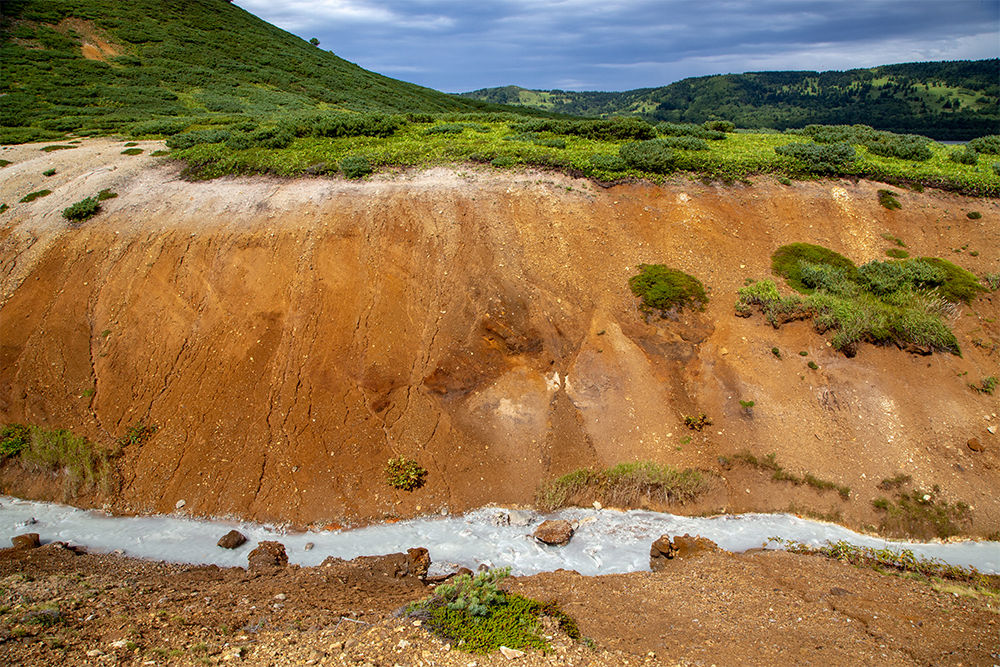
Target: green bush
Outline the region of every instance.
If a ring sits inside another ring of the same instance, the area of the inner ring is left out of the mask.
[[[948,157],[953,162],[968,165],[976,165],[978,162],[979,156],[976,151],[967,147],[962,148],[955,148],[950,151]]]
[[[983,218],[981,212],[975,211],[971,211],[967,213],[967,218],[975,220]]]
[[[372,167],[367,157],[355,155],[344,158],[340,163],[340,168],[346,178],[353,179],[360,179],[372,172]]]
[[[34,192],[25,195],[20,201],[20,203],[29,203],[39,198],[44,197],[51,194],[51,190],[46,189]]]
[[[210,130],[205,129],[175,134],[166,140],[166,147],[173,149],[185,149],[200,144],[208,144],[221,143],[227,141],[230,137],[230,131],[218,129]]]
[[[980,292],[985,292],[986,288],[981,285],[974,274],[944,259],[931,257],[921,257],[922,261],[943,272],[945,280],[936,287],[936,293],[942,298],[953,303],[964,303],[969,304]]]
[[[675,137],[668,137],[657,140],[670,148],[685,150],[709,150],[709,146],[705,140],[690,136],[679,136]]]
[[[898,209],[902,208],[900,203],[896,198],[896,193],[886,189],[881,189],[877,192],[879,204],[889,210]]]
[[[73,222],[82,222],[96,215],[100,211],[100,206],[96,197],[88,197],[66,208],[62,212],[62,217]]]
[[[995,154],[1000,154],[1000,135],[988,135],[968,141],[967,148],[978,153]]]
[[[21,424],[9,424],[4,426],[0,434],[0,461],[6,458],[18,455],[23,450],[29,447],[31,436],[31,431],[29,427]]]
[[[510,574],[509,567],[480,573],[474,576],[460,575],[450,583],[439,585],[431,597],[405,606],[404,613],[407,617],[421,621],[430,632],[466,652],[477,654],[486,654],[496,651],[502,646],[519,650],[546,651],[550,647],[542,633],[541,618],[548,617],[556,621],[564,632],[573,639],[580,640],[580,634],[575,622],[554,603],[545,604],[519,595],[501,590],[498,584]]]
[[[905,261],[870,261],[857,269],[857,282],[865,289],[882,298],[900,290],[910,291],[922,288],[932,288],[942,284],[946,277],[944,271],[922,260],[916,259]]]
[[[720,120],[714,120],[704,122],[704,128],[710,131],[724,132],[733,132],[736,128],[734,123],[730,121]]]
[[[589,161],[592,166],[596,169],[604,171],[624,171],[627,167],[625,162],[619,155],[597,154],[590,157]]]
[[[840,173],[844,166],[854,161],[856,157],[856,152],[851,144],[844,142],[825,145],[813,143],[793,143],[773,148],[776,154],[793,158],[803,164],[807,171],[819,174],[827,174]]]
[[[680,312],[687,306],[703,310],[708,301],[703,285],[700,280],[681,271],[661,265],[640,264],[638,268],[640,273],[628,279],[631,292],[642,299],[642,309],[646,312],[653,310],[659,310],[663,313],[676,308]]]
[[[804,243],[793,243],[778,248],[772,255],[772,273],[785,278],[787,284],[797,291],[806,294],[810,294],[815,290],[802,282],[802,263],[813,265],[823,265],[843,270],[845,279],[852,281],[856,279],[857,269],[852,261],[836,252],[821,246]]]
[[[104,201],[115,198],[119,195],[118,194],[108,189],[103,189],[98,193],[97,198],[98,202]]]
[[[658,135],[668,137],[670,136],[675,137],[688,136],[704,140],[711,140],[715,141],[724,140],[726,136],[725,132],[716,130],[709,129],[702,125],[687,123],[673,123],[665,122],[657,125],[655,129]]]
[[[56,171],[54,168],[52,168],[47,170],[43,171],[43,176],[48,177],[55,175]]]
[[[388,461],[383,471],[387,483],[394,488],[407,491],[412,491],[424,485],[427,470],[423,468],[415,461],[399,456]]]
[[[619,157],[629,166],[639,170],[659,174],[669,173],[673,168],[675,155],[671,149],[658,140],[647,140],[638,142],[630,142],[621,146],[619,150]]]
[[[138,155],[143,153],[143,149],[139,148],[128,148],[120,152],[123,155],[127,155],[131,156]]]

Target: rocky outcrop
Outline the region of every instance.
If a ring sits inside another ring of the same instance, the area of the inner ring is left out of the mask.
[[[288,563],[288,558],[283,544],[275,541],[262,541],[258,545],[248,556],[248,570],[253,571],[266,571],[286,567]]]
[[[554,546],[563,546],[569,543],[574,533],[572,526],[568,521],[560,520],[549,520],[542,523],[535,531],[532,536],[537,541],[544,544]]]
[[[719,551],[718,545],[711,540],[698,536],[692,537],[688,534],[675,537],[672,541],[669,535],[664,535],[653,542],[650,551],[650,567],[654,572],[663,569],[666,565],[667,561],[677,558],[681,559],[688,558],[708,552]]]
[[[406,553],[394,553],[383,555],[358,557],[349,561],[352,565],[366,569],[375,574],[394,579],[405,579],[410,578],[423,580],[426,576],[431,563],[428,550],[424,548],[409,548]],[[331,565],[345,562],[341,559],[330,557],[324,561],[322,565]]]
[[[40,547],[40,537],[38,533],[27,533],[12,537],[12,543],[14,548],[32,549]]]
[[[225,535],[218,541],[217,546],[227,549],[235,549],[247,542],[247,538],[240,532],[234,529]]]

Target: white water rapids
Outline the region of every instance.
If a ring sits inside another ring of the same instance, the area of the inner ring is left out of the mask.
[[[812,521],[785,514],[751,514],[710,517],[685,517],[639,510],[571,509],[548,515],[533,514],[529,526],[494,525],[493,517],[509,511],[498,507],[481,508],[465,514],[417,519],[350,530],[297,533],[259,524],[189,519],[177,516],[113,517],[102,512],[0,496],[0,544],[10,544],[11,537],[30,532],[38,533],[43,544],[54,541],[83,545],[97,552],[120,551],[135,558],[225,566],[246,566],[248,552],[263,539],[284,543],[291,563],[315,567],[328,556],[344,558],[400,552],[412,547],[427,547],[433,562],[431,574],[453,571],[458,565],[476,569],[482,562],[494,567],[510,566],[514,575],[526,575],[563,568],[590,575],[649,570],[649,545],[661,535],[701,535],[733,553],[761,547],[771,536],[818,546],[842,540],[858,546],[912,551],[917,555],[993,574],[1000,574],[1000,542],[913,543],[892,541],[863,535],[833,524]],[[546,547],[529,538],[537,525],[546,518],[565,519],[578,524],[573,540],[566,547]],[[245,535],[249,542],[235,551],[219,548],[215,542],[234,527]],[[306,551],[307,542],[315,546]]]

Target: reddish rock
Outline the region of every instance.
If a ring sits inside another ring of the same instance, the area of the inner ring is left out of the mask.
[[[410,548],[407,553],[397,553],[375,556],[364,556],[353,559],[351,563],[369,570],[373,573],[395,579],[404,579],[410,577],[422,579],[426,576],[431,562],[427,549],[421,548]]]
[[[247,542],[247,538],[243,534],[236,530],[232,530],[222,537],[217,544],[220,547],[227,549],[235,549]]]
[[[287,566],[288,560],[284,545],[275,541],[262,541],[258,545],[248,556],[248,570],[253,571],[268,570]]]
[[[407,561],[409,574],[422,579],[427,575],[431,562],[428,550],[425,548],[411,548],[407,550]]]
[[[12,537],[12,543],[14,548],[34,549],[40,547],[40,537],[38,533],[28,533]]]
[[[556,546],[563,546],[568,544],[573,535],[573,531],[572,527],[568,521],[560,520],[553,521],[549,520],[542,523],[533,534],[534,539],[544,544]]]
[[[977,452],[981,452],[985,451],[985,448],[980,442],[977,438],[971,438],[967,444],[969,448],[973,451]]]

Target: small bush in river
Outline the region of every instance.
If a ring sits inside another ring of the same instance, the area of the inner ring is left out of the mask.
[[[424,485],[427,470],[423,468],[415,461],[399,456],[388,461],[384,469],[385,478],[387,483],[394,488],[407,491],[418,489]]]

